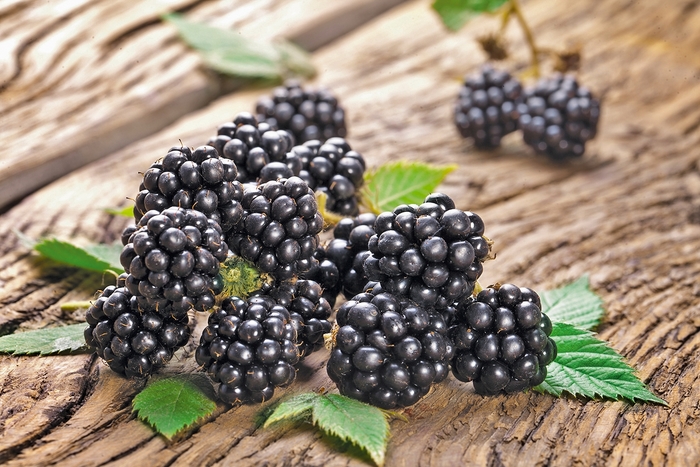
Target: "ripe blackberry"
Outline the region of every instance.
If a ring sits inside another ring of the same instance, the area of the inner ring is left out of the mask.
[[[354,218],[345,218],[339,221],[333,231],[334,237],[325,248],[326,258],[334,263],[338,267],[343,294],[349,298],[361,293],[369,279],[365,273],[363,265],[365,260],[369,255],[368,244],[371,237],[375,234],[374,226],[377,216],[372,213],[364,213]]]
[[[131,378],[147,376],[156,371],[168,362],[175,351],[186,344],[190,336],[187,314],[177,315],[166,313],[146,312],[139,306],[138,301],[124,286],[126,274],[122,274],[117,286],[107,286],[86,311],[86,319],[88,326],[84,333],[86,344],[97,353],[113,371]]]
[[[299,174],[301,167],[298,157],[288,151],[294,146],[294,139],[290,132],[282,130],[278,130],[277,126],[264,122],[259,122],[251,113],[243,112],[237,115],[232,122],[226,123],[218,127],[217,136],[210,138],[208,144],[214,146],[221,157],[232,160],[238,168],[237,180],[242,183],[274,180],[282,177],[286,178]]]
[[[239,203],[243,193],[241,184],[235,180],[239,171],[233,161],[219,157],[215,148],[210,146],[201,146],[192,151],[186,147],[174,147],[160,160],[154,163],[144,174],[139,193],[135,199],[134,217],[137,223],[145,213],[152,210],[161,211],[172,206],[200,211],[218,223],[224,231],[228,231],[240,218],[243,211]]]
[[[218,223],[200,211],[171,207],[159,212],[154,210],[146,212],[137,223],[138,229],[131,234],[120,256],[121,263],[128,275],[124,284],[136,299],[141,310],[171,315],[178,318],[185,316],[190,309],[206,311],[215,305],[215,296],[221,291],[223,284],[218,276],[220,264],[228,256],[228,247],[223,238],[223,232]]]
[[[410,406],[427,393],[433,383],[438,383],[445,379],[449,372],[449,362],[454,353],[454,348],[446,334],[447,328],[441,314],[430,312],[409,300],[379,291],[381,286],[357,295],[339,307],[336,318],[338,326],[331,355],[327,365],[327,372],[342,394],[387,409]]]
[[[503,136],[516,130],[519,116],[519,105],[522,101],[522,87],[519,81],[511,76],[508,72],[494,69],[486,65],[479,73],[465,77],[464,84],[460,90],[458,99],[454,111],[454,121],[463,138],[473,138],[476,147],[483,148],[493,148],[499,146]]]
[[[323,336],[330,331],[332,326],[328,320],[332,312],[332,306],[323,296],[321,287],[316,281],[299,279],[301,280],[283,282],[269,292],[269,296],[273,298],[277,304],[281,305],[289,310],[292,323],[297,332],[300,354],[302,358],[321,348],[324,342]]]
[[[342,283],[340,273],[338,267],[334,262],[327,258],[326,251],[323,245],[319,245],[314,253],[312,259],[308,261],[309,266],[306,269],[301,278],[315,281],[322,287],[322,295],[329,303],[334,308],[336,300],[342,288]]]
[[[359,212],[358,202],[359,188],[363,185],[366,166],[363,156],[352,149],[344,138],[335,137],[327,140],[324,144],[317,140],[312,140],[291,149],[291,153],[300,160],[302,168],[298,175],[307,182],[313,190],[327,194],[326,209],[344,216],[356,216]]]
[[[471,297],[458,305],[454,325],[448,330],[456,351],[452,363],[452,370],[456,378],[464,382],[473,381],[476,392],[483,395],[492,395],[502,392],[513,393],[542,384],[547,374],[547,366],[556,356],[557,348],[553,340],[548,337],[552,330],[552,324],[548,317],[542,313],[539,296],[531,289],[510,284],[502,284],[483,289],[475,298]]]
[[[227,240],[232,252],[253,263],[264,273],[269,273],[278,280],[285,280],[304,272],[318,245],[318,234],[323,228],[323,219],[319,213],[316,200],[312,190],[299,176],[275,181],[269,181],[259,185],[245,184],[242,205],[245,211],[241,219],[229,234]]]
[[[301,358],[297,344],[297,335],[289,310],[268,296],[260,295],[243,299],[236,297],[226,298],[220,307],[209,316],[208,325],[203,331],[199,345],[195,352],[196,361],[217,382],[221,383],[218,388],[219,398],[227,403],[242,402],[262,402],[270,399],[273,395],[275,387],[287,386],[294,381],[296,374],[294,366]]]
[[[302,88],[299,82],[294,80],[288,80],[284,85],[274,89],[271,97],[261,97],[256,104],[256,113],[259,122],[266,122],[269,126],[291,131],[298,142],[302,143],[310,140],[327,139],[336,136],[343,137],[347,134],[344,109],[338,105],[338,101],[329,90],[322,88],[316,89]]]
[[[600,111],[600,104],[586,87],[580,87],[573,76],[557,74],[553,77],[541,79],[535,87],[525,92],[525,104],[518,123],[523,131],[524,141],[538,152],[547,155],[553,159],[558,160],[582,156],[585,149],[585,142],[595,137]]]
[[[400,205],[391,212],[386,212],[379,215],[374,225],[375,234],[369,240],[368,247],[371,254],[366,259],[364,265],[367,276],[370,280],[379,281],[385,291],[410,298],[421,306],[444,309],[472,293],[475,282],[482,273],[482,263],[490,254],[490,243],[484,236],[484,224],[480,217],[472,212],[455,209],[454,203],[447,195],[436,193],[428,196],[422,205]]]

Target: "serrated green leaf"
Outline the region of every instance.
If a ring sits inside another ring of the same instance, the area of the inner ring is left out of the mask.
[[[419,162],[398,161],[385,164],[365,175],[365,185],[361,192],[362,202],[376,214],[386,211],[390,211],[402,204],[421,204],[427,195],[431,193],[448,174],[457,168],[457,165],[436,166]]]
[[[155,430],[169,439],[183,429],[212,414],[216,407],[215,403],[211,398],[211,384],[204,378],[194,375],[183,375],[175,377],[160,379],[150,384],[133,399],[133,410],[141,420],[151,425]]]
[[[207,66],[221,73],[244,78],[254,78],[272,80],[282,79],[289,74],[295,74],[307,77],[314,76],[315,70],[307,52],[285,40],[278,40],[274,42],[262,42],[249,39],[234,31],[217,28],[190,21],[178,14],[168,14],[162,18],[174,25],[183,40],[194,49],[198,50]]]
[[[314,402],[313,415],[313,422],[326,433],[351,442],[368,453],[374,462],[380,467],[384,465],[386,448],[389,436],[389,425],[383,412],[376,407],[336,394],[320,395]]]
[[[69,352],[73,353],[87,350],[86,344],[83,335],[86,325],[83,323],[42,329],[17,333],[0,337],[0,353],[16,355],[29,355],[38,354],[43,356],[63,352]]]
[[[495,11],[509,0],[435,0],[432,7],[438,14],[447,28],[453,31],[457,31],[463,27],[469,20],[481,13]]]
[[[667,405],[667,403],[649,391],[645,385],[635,375],[634,369],[625,363],[623,357],[603,341],[596,339],[590,331],[580,329],[568,324],[554,323],[551,337],[557,345],[557,358],[547,366],[548,372],[546,379],[536,390],[559,396],[564,392],[577,396],[592,398],[626,399],[633,402],[637,401],[652,402]]]
[[[133,218],[134,214],[134,206],[127,206],[123,208],[104,208],[103,210],[107,213],[112,215],[130,218]]]
[[[71,243],[53,238],[47,238],[39,241],[34,245],[34,249],[45,257],[61,263],[92,271],[102,272],[111,271],[118,273],[124,272],[120,264],[118,254],[115,255],[117,249],[121,252],[121,246],[117,243],[110,245],[91,244],[85,247],[79,247]]]
[[[591,329],[598,325],[604,313],[603,302],[601,298],[593,292],[590,288],[588,275],[584,275],[574,282],[558,289],[543,292],[539,294],[542,305],[542,311],[553,321],[570,324],[585,329]]]
[[[314,406],[314,402],[320,395],[316,393],[303,393],[281,402],[268,417],[262,427],[266,428],[275,423],[291,420],[297,420],[305,415],[310,415]]]

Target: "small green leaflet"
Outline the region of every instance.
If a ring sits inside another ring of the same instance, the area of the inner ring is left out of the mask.
[[[104,208],[104,211],[109,214],[122,217],[133,218],[134,214],[134,206],[128,206],[123,208]]]
[[[279,404],[265,422],[264,427],[285,420],[297,420],[302,417],[308,418],[310,416],[313,423],[326,433],[344,441],[348,441],[365,451],[379,467],[384,465],[386,448],[389,435],[389,427],[385,413],[375,407],[341,395],[306,393],[294,397]]]
[[[252,40],[242,36],[238,32],[208,26],[204,24],[192,22],[177,14],[169,14],[162,17],[177,28],[182,39],[193,48],[199,51],[205,63],[211,68],[221,73],[244,78],[253,78],[275,80],[280,80],[290,74],[295,74],[309,78],[315,74],[315,70],[310,60],[309,54],[297,46],[287,41],[281,40],[274,42],[261,42]]]
[[[557,358],[547,366],[548,372],[546,379],[536,390],[549,393],[559,397],[564,392],[593,399],[599,397],[614,399],[626,399],[633,402],[637,401],[650,402],[667,405],[665,401],[651,393],[635,374],[634,369],[625,363],[623,357],[605,343],[595,338],[590,331],[580,329],[568,324],[554,323],[551,337],[557,345]]]
[[[73,352],[86,350],[86,346],[83,334],[87,324],[82,323],[78,324],[55,327],[17,333],[12,334],[0,337],[0,353],[4,353],[14,355],[27,355],[38,354],[43,356],[63,352]]]
[[[561,322],[576,326],[583,329],[591,329],[598,325],[605,311],[602,299],[590,290],[588,275],[584,275],[576,281],[561,288],[539,293],[542,305],[542,311],[554,322]]]
[[[396,207],[402,204],[421,204],[427,195],[431,193],[442,181],[447,175],[457,168],[455,164],[443,166],[432,165],[419,162],[398,161],[387,163],[372,171],[365,174],[365,185],[361,192],[362,202],[373,212],[377,214],[386,211],[391,211]]]
[[[44,256],[58,262],[69,265],[92,271],[104,272],[109,270],[118,273],[124,272],[118,257],[123,247],[119,241],[111,245],[103,244],[91,244],[81,248],[71,243],[53,238],[41,239],[34,245],[34,249]]]
[[[468,21],[478,14],[486,12],[494,12],[509,0],[435,0],[432,5],[433,8],[438,14],[447,28],[453,31],[457,31],[463,27]]]
[[[213,392],[211,385],[205,377],[198,375],[183,375],[158,380],[150,384],[133,399],[133,410],[141,420],[149,424],[159,433],[170,439],[181,430],[212,414],[216,407],[216,403],[212,399]]]

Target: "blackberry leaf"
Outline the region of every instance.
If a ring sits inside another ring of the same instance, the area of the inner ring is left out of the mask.
[[[123,208],[113,208],[109,207],[104,209],[105,212],[112,215],[117,216],[131,218],[133,219],[134,215],[134,208],[132,204],[131,206],[127,206]]]
[[[425,198],[437,187],[447,175],[457,168],[455,164],[439,166],[417,162],[399,161],[385,164],[374,170],[365,174],[365,185],[361,192],[362,201],[370,210],[376,214],[387,211],[391,211],[401,204],[421,204]]]
[[[139,419],[152,426],[157,432],[170,439],[181,430],[212,414],[216,407],[213,397],[213,392],[211,385],[205,377],[190,375],[186,375],[158,380],[150,384],[133,399],[133,411],[137,413]]]
[[[43,256],[60,263],[92,271],[100,272],[111,271],[118,273],[124,272],[119,260],[122,247],[119,241],[112,244],[91,244],[84,247],[80,247],[66,241],[59,240],[55,238],[48,238],[35,241],[21,234],[20,239],[26,246],[31,247]]]
[[[568,324],[554,323],[551,337],[557,344],[557,358],[548,365],[548,373],[545,381],[536,390],[549,393],[559,397],[564,392],[593,399],[598,397],[614,399],[625,399],[631,401],[651,402],[666,405],[665,401],[654,395],[636,376],[633,368],[626,364],[623,357],[605,343],[595,338],[590,331],[582,330]]]
[[[266,428],[275,423],[287,420],[296,420],[310,414],[314,406],[315,401],[321,396],[315,393],[303,393],[282,402],[276,407],[266,420],[263,427]]]
[[[83,334],[86,327],[84,323],[48,328],[37,330],[17,333],[0,337],[0,353],[5,353],[13,355],[27,355],[38,354],[42,356],[64,352],[76,353],[87,350]]]
[[[446,27],[452,31],[457,31],[463,27],[470,19],[479,14],[485,12],[493,12],[509,0],[435,0],[432,5],[433,9],[437,12]]]
[[[540,297],[542,305],[542,310],[554,322],[566,323],[580,328],[589,330],[597,326],[604,313],[603,300],[591,290],[587,274],[572,283],[560,288],[540,293]]]

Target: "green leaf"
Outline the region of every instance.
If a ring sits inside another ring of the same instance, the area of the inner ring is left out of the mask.
[[[383,466],[385,459],[385,453],[389,435],[389,425],[383,412],[376,407],[336,394],[326,394],[319,397],[314,401],[313,416],[313,422],[326,432],[343,440],[349,441],[366,451],[378,466]]]
[[[310,415],[313,408],[314,408],[314,401],[320,397],[317,393],[303,393],[281,402],[268,417],[264,423],[263,428],[266,428],[275,423],[288,420],[296,420],[306,415]]]
[[[34,249],[44,256],[58,262],[88,270],[100,272],[111,271],[118,273],[124,272],[119,260],[119,255],[123,247],[119,242],[110,245],[100,244],[92,244],[82,248],[68,242],[59,240],[55,238],[47,238],[39,241],[34,245]]]
[[[604,313],[603,302],[599,296],[592,292],[590,288],[588,275],[584,275],[576,281],[560,288],[540,293],[540,297],[542,305],[542,311],[553,321],[570,324],[585,329],[591,329],[598,325]]]
[[[141,420],[151,425],[155,430],[169,439],[181,430],[212,414],[217,406],[211,397],[212,391],[211,385],[206,378],[196,375],[182,375],[175,377],[160,379],[150,384],[133,399],[133,409]]]
[[[112,215],[130,218],[133,218],[134,214],[134,206],[127,206],[123,208],[104,208],[103,210],[107,213]]]
[[[377,214],[386,211],[390,211],[402,204],[422,203],[427,195],[431,193],[448,174],[457,168],[457,165],[438,166],[417,162],[399,161],[385,164],[365,175],[365,185],[361,192],[362,202],[372,211]]]
[[[435,0],[432,7],[438,14],[447,28],[453,31],[457,31],[463,27],[469,20],[481,13],[495,11],[509,0]]]
[[[633,402],[637,401],[652,402],[667,405],[665,401],[654,395],[637,377],[633,369],[625,363],[623,357],[605,343],[595,338],[590,331],[580,329],[568,324],[554,323],[551,337],[557,345],[557,358],[547,366],[548,373],[544,382],[535,389],[558,396],[565,392],[575,396],[594,398],[626,399]]]
[[[85,323],[55,327],[17,333],[0,337],[0,353],[5,353],[13,355],[30,355],[34,354],[47,355],[63,352],[73,352],[82,351],[87,349],[83,335],[86,325]]]
[[[168,14],[162,18],[174,25],[183,40],[194,49],[198,50],[207,66],[221,73],[244,78],[253,78],[273,80],[282,79],[290,74],[296,74],[307,77],[313,76],[315,72],[308,53],[287,41],[264,42],[251,40],[234,31],[217,28],[190,21],[178,14]]]

